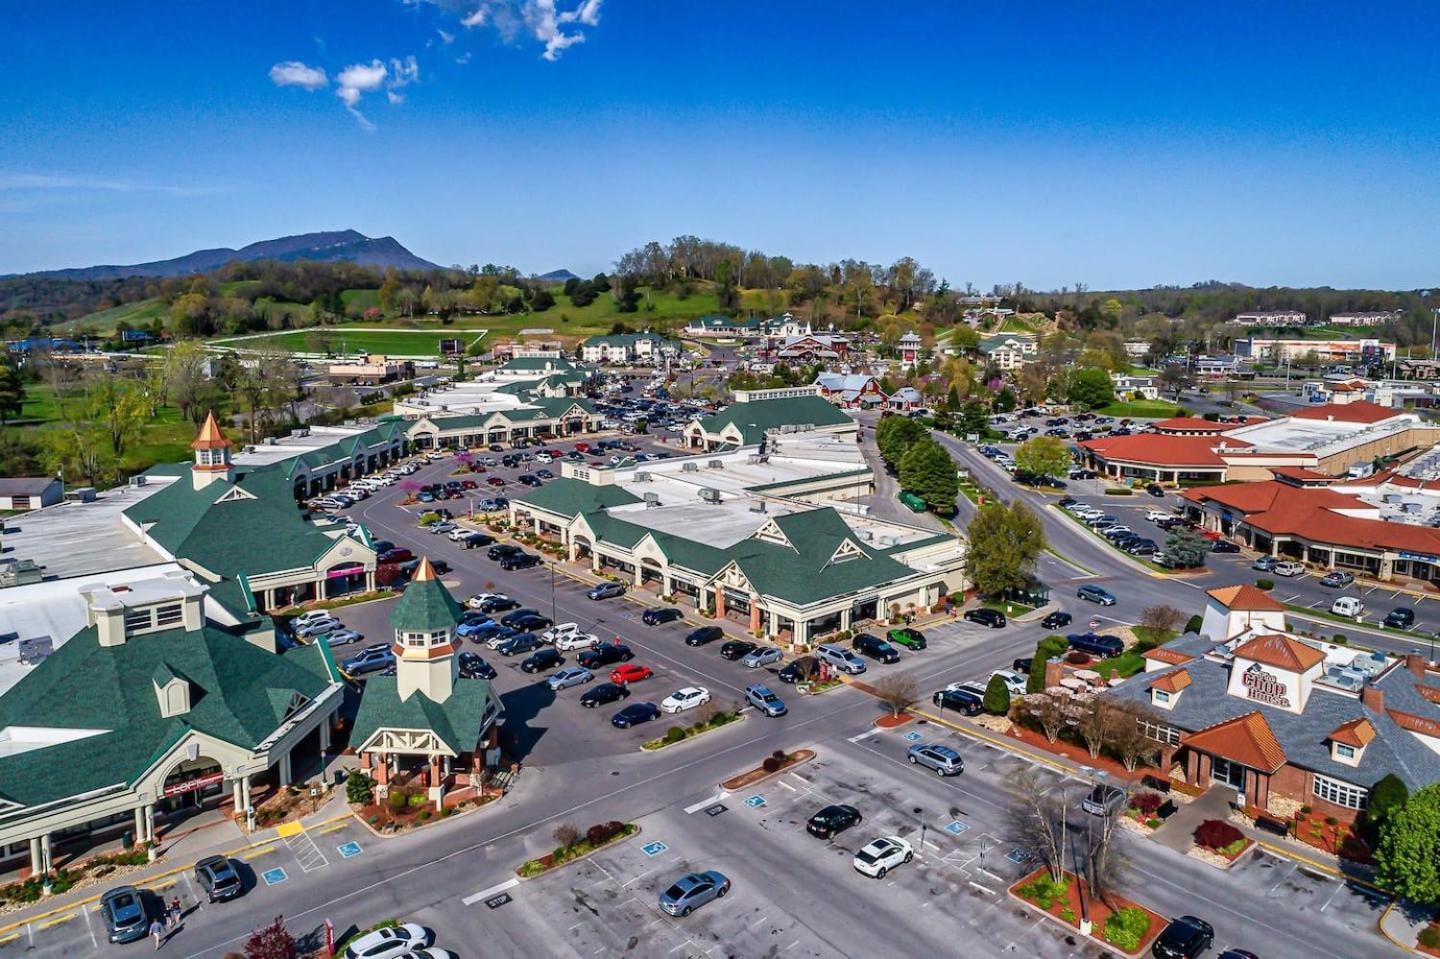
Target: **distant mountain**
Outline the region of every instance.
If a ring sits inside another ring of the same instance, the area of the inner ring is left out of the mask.
[[[577,275],[567,269],[559,269],[541,275],[537,278],[543,281],[563,283],[571,279],[581,279]]]
[[[408,269],[442,269],[438,265],[417,257],[392,237],[371,238],[353,230],[303,234],[256,242],[238,249],[222,248],[196,251],[173,259],[130,265],[103,265],[38,272],[26,276],[81,280],[110,279],[137,276],[173,276],[214,271],[232,261],[278,260],[349,261],[368,266]]]

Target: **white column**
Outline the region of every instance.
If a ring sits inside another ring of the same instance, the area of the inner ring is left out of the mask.
[[[142,810],[142,815],[144,830],[144,840],[148,842],[153,842],[155,838],[154,829],[154,803],[147,803]]]
[[[48,873],[53,869],[53,858],[50,834],[46,833],[40,837],[41,868],[41,872]]]
[[[283,787],[290,785],[292,779],[291,756],[289,752],[285,752],[280,759],[279,768],[279,786]]]
[[[30,838],[30,847],[31,871],[33,875],[42,875],[44,865],[41,838],[39,837]]]
[[[329,724],[330,720],[327,715],[322,721],[319,727],[319,740],[320,750],[322,754],[326,753],[330,750],[331,738]]]
[[[233,810],[237,813],[243,813],[245,808],[243,793],[242,780],[238,778],[232,782],[232,792]]]

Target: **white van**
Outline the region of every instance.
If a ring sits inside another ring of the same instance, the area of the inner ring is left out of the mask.
[[[1359,618],[1364,610],[1364,605],[1358,597],[1338,597],[1332,604],[1330,610],[1332,614],[1349,617]]]

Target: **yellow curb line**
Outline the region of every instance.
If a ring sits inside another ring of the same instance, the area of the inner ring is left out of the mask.
[[[277,851],[278,847],[274,841],[239,857],[246,861],[250,861],[259,857],[273,853]]]
[[[0,936],[0,945],[4,945],[17,939],[21,936],[19,932],[14,932],[4,936]]]
[[[1390,904],[1382,914],[1377,924],[1382,936],[1398,948],[1408,952],[1412,952],[1417,951],[1412,947],[1408,946],[1395,938],[1385,929],[1385,919],[1396,906],[1396,902],[1392,900]]]
[[[71,921],[78,915],[78,911],[71,911],[71,912],[48,921],[37,925],[37,929],[47,929],[63,923]]]
[[[317,830],[317,834],[326,834],[345,828],[347,823],[342,822],[340,823],[336,823]]]
[[[142,886],[153,891],[160,891],[165,890],[177,885],[178,880],[173,878],[161,884],[141,883]]]

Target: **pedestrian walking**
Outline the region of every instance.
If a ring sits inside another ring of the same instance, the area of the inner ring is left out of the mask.
[[[171,924],[178,925],[183,915],[183,911],[179,897],[175,895],[172,899],[169,909],[169,913]]]
[[[160,949],[164,939],[165,931],[165,927],[158,918],[154,920],[153,919],[148,931],[155,942],[155,947],[157,951]]]

